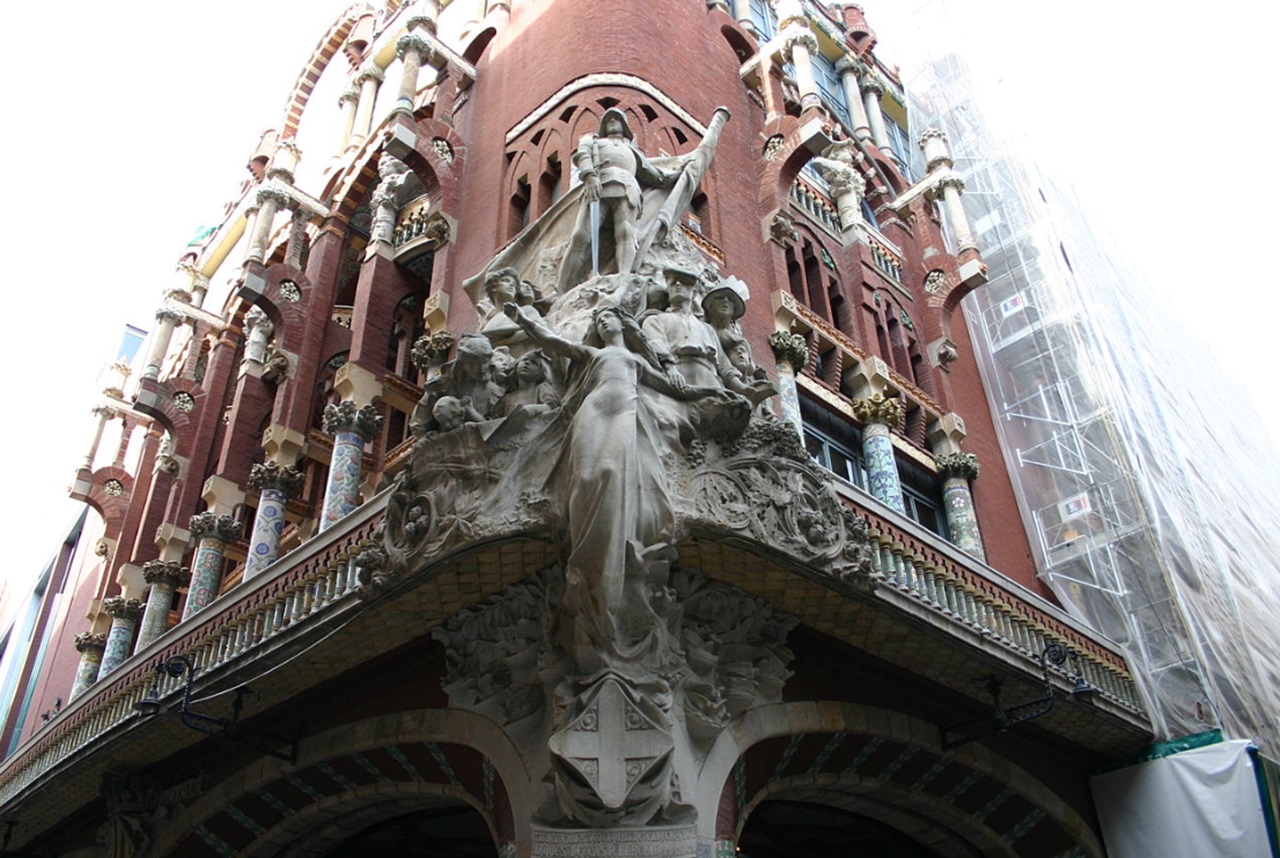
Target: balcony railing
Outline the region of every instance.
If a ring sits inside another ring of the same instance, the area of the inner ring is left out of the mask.
[[[1034,660],[1049,643],[1063,643],[1079,657],[1078,671],[1082,678],[1113,703],[1136,714],[1143,711],[1136,685],[1122,654],[1083,630],[1060,609],[953,549],[924,535],[916,536],[909,528],[867,508],[869,497],[856,492],[859,510],[871,523],[872,565],[881,585],[903,593],[929,611],[976,632],[1012,652]],[[856,490],[842,486],[843,492],[852,500]]]
[[[334,624],[347,622],[360,608],[357,559],[362,549],[375,542],[388,500],[386,493],[373,498],[327,532],[311,539],[260,576],[234,587],[193,619],[175,627],[68,706],[12,758],[0,766],[0,806],[79,759],[97,744],[123,733],[137,717],[135,706],[155,687],[163,701],[180,693],[180,680],[155,674],[155,664],[176,654],[188,657],[203,677],[235,670],[237,663],[280,648],[299,645],[310,629],[323,638]],[[1039,669],[1036,657],[1048,642],[1063,642],[1079,656],[1082,676],[1112,707],[1112,712],[1140,723],[1143,711],[1122,655],[1104,640],[1080,627],[1058,608],[928,534],[851,487],[839,485],[845,501],[870,523],[872,575],[879,587],[864,597],[896,613],[900,622],[922,623],[949,632],[953,640],[978,638],[995,645],[1034,676]],[[943,675],[937,680],[956,684]]]
[[[172,629],[141,653],[135,655],[62,711],[33,741],[0,767],[0,806],[81,750],[137,717],[136,704],[148,694],[157,680],[154,664],[175,655],[187,656],[202,676],[273,641],[286,631],[307,620],[357,602],[354,590],[358,582],[354,558],[371,539],[386,504],[371,501],[334,527],[330,538],[312,540],[260,577],[231,590],[195,618]],[[176,692],[181,680],[166,675],[159,677],[158,691],[162,700]]]
[[[797,178],[792,184],[789,195],[794,205],[806,213],[815,221],[837,237],[841,236],[843,228],[838,211],[834,203],[819,191],[801,178]]]
[[[902,255],[885,240],[878,235],[873,229],[865,228],[860,233],[868,248],[872,263],[877,270],[888,278],[895,284],[901,284],[903,262]]]

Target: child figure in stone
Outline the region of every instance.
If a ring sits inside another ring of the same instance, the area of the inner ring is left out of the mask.
[[[439,398],[432,408],[432,415],[436,421],[438,432],[449,432],[471,422],[480,422],[484,419],[471,405],[468,399],[445,395]]]
[[[514,386],[501,402],[500,409],[502,416],[507,416],[522,408],[529,411],[541,412],[560,406],[560,398],[555,386],[550,380],[551,372],[550,362],[541,349],[535,349],[522,355],[516,363],[513,378]]]

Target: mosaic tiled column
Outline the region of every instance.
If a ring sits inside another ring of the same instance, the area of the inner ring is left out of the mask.
[[[111,624],[106,639],[97,677],[99,681],[120,665],[131,654],[134,636],[142,606],[138,600],[117,596],[104,599],[102,603],[103,610],[111,616]]]
[[[972,498],[970,482],[979,475],[978,458],[972,454],[956,452],[935,457],[938,467],[943,477],[943,499],[947,524],[952,543],[965,552],[976,558],[985,562],[985,553]]]
[[[143,577],[150,586],[148,598],[143,614],[134,652],[140,651],[165,632],[168,627],[168,618],[173,606],[176,588],[187,583],[190,578],[190,571],[177,562],[156,561],[143,564]]]
[[[182,619],[186,620],[210,604],[217,596],[220,588],[223,568],[225,545],[239,538],[242,531],[242,525],[230,516],[206,512],[192,516],[188,529],[198,541],[194,560],[191,567],[192,573],[191,583]]]
[[[83,632],[75,637],[74,644],[80,655],[74,682],[68,700],[74,700],[83,693],[97,680],[106,642],[106,635]]]
[[[249,485],[261,493],[250,539],[250,546],[244,572],[244,579],[248,580],[262,572],[278,558],[280,542],[284,527],[287,500],[300,490],[304,476],[296,467],[280,465],[275,462],[256,464],[252,467],[249,478]]]
[[[354,401],[348,400],[336,405],[326,406],[323,417],[323,430],[335,437],[319,530],[327,529],[353,511],[358,504],[364,444],[380,433],[382,419],[372,406],[357,407]]]
[[[768,342],[775,354],[780,406],[783,418],[794,426],[803,440],[803,424],[796,381],[796,372],[808,364],[808,348],[802,335],[776,331],[768,337]]]
[[[852,402],[855,417],[863,423],[863,455],[868,477],[868,488],[873,497],[899,512],[905,512],[901,486],[891,436],[892,428],[902,422],[903,406],[899,399],[876,393],[864,399],[857,399]]]

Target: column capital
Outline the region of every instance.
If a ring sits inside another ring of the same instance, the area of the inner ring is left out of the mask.
[[[118,410],[113,407],[105,405],[97,405],[91,411],[91,413],[103,420],[108,420],[115,419],[119,414]]]
[[[114,619],[123,619],[136,620],[141,612],[142,606],[140,601],[135,599],[127,599],[122,596],[115,596],[104,599],[101,604],[102,609]]]
[[[358,87],[370,80],[380,83],[385,80],[385,71],[380,67],[375,64],[369,64],[362,68],[353,78],[353,84]]]
[[[192,516],[189,522],[189,531],[197,540],[210,539],[215,539],[224,543],[233,542],[240,538],[243,528],[242,524],[229,515],[221,515],[211,512],[203,512]]]
[[[784,54],[791,60],[794,48],[798,45],[804,46],[810,54],[818,52],[819,45],[816,37],[807,25],[797,23],[782,32]]]
[[[931,126],[922,133],[918,140],[918,145],[925,157],[927,170],[932,171],[941,166],[951,167],[954,163],[947,135],[939,128]]]
[[[256,194],[255,199],[260,207],[268,202],[275,203],[278,208],[287,208],[291,202],[291,197],[284,191],[276,187],[267,186],[259,189]]]
[[[81,632],[74,637],[74,645],[77,651],[83,653],[89,650],[95,650],[100,654],[105,649],[106,643],[106,635],[102,634],[96,634],[89,632]]]
[[[358,102],[360,94],[357,88],[348,88],[338,97],[338,105],[342,106],[347,103],[354,105]]]
[[[974,453],[954,452],[934,457],[935,461],[940,472],[947,477],[961,477],[967,480],[971,481],[977,478],[980,470],[978,458]]]
[[[809,359],[809,351],[805,340],[803,336],[782,331],[775,331],[768,336],[768,343],[774,352],[778,362],[785,362],[790,364],[794,370],[798,371],[807,366]]]
[[[954,188],[958,193],[963,193],[965,187],[965,183],[959,175],[952,173],[939,178],[934,185],[934,190],[936,194],[941,194],[949,187]]]
[[[411,32],[399,38],[396,43],[396,54],[402,61],[410,51],[416,52],[422,65],[428,65],[434,56],[435,50],[431,42],[421,36]]]
[[[156,560],[144,563],[142,569],[144,579],[148,585],[167,584],[175,587],[185,585],[190,579],[190,569],[177,562]]]
[[[853,400],[851,404],[855,417],[864,424],[876,423],[890,427],[896,427],[903,418],[905,411],[904,405],[899,397],[885,396],[879,393],[875,393],[865,398]]]
[[[865,62],[851,53],[846,53],[837,60],[835,67],[838,73],[842,74],[852,74],[856,77],[861,78],[870,72]]]
[[[156,321],[162,324],[167,323],[173,325],[177,325],[183,323],[186,319],[186,315],[175,309],[166,306],[158,309],[155,314]]]
[[[272,460],[261,464],[254,464],[251,469],[248,480],[250,487],[260,492],[269,489],[274,489],[282,492],[288,497],[295,497],[301,489],[305,478],[304,473],[294,466],[282,465]]]
[[[866,73],[861,76],[859,82],[860,88],[863,93],[871,93],[878,99],[884,94],[885,87],[873,73],[868,69]]]
[[[343,432],[354,432],[367,442],[380,433],[383,419],[370,404],[359,408],[353,400],[345,400],[336,405],[331,404],[326,406],[323,415],[323,428],[326,433],[333,435]]]
[[[448,355],[457,340],[452,333],[446,330],[441,330],[428,335],[423,335],[414,343],[411,353],[411,358],[415,366],[420,372],[427,373],[431,368],[441,366],[447,359]]]

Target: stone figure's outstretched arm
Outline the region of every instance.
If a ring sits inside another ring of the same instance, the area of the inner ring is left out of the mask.
[[[530,336],[532,340],[552,352],[566,356],[573,360],[584,360],[590,357],[589,347],[564,339],[554,332],[529,308],[519,306],[514,303],[508,302],[502,306],[502,311]]]

